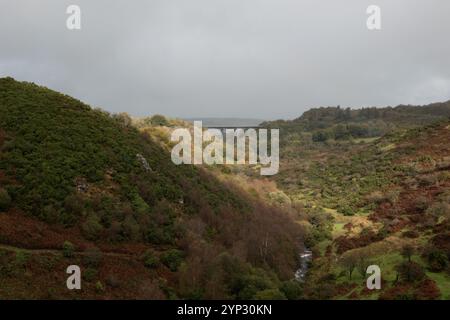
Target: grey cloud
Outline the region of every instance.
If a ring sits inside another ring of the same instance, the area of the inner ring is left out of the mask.
[[[234,116],[271,119],[296,117],[310,107],[329,105],[351,106],[394,105],[402,103],[421,104],[450,99],[450,18],[450,2],[443,0],[349,0],[345,1],[323,0],[162,0],[109,1],[105,0],[0,0],[0,76],[12,76],[20,80],[33,81],[56,89],[113,112],[124,111],[137,115],[160,113],[180,117]],[[79,4],[82,10],[82,31],[70,31],[65,28],[66,9],[69,4]],[[382,8],[382,31],[370,32],[365,26],[367,6],[375,3]]]

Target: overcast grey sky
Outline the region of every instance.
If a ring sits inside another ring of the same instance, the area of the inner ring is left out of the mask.
[[[246,117],[267,119],[296,117],[311,107],[334,105],[355,107],[406,104],[423,104],[450,99],[450,0],[165,0],[0,0],[0,75],[38,83],[74,96],[92,105],[114,112],[124,111],[139,116],[158,113],[179,117]],[[71,4],[80,5],[82,12],[82,31],[69,31],[66,27],[66,7]],[[371,4],[380,5],[382,12],[382,31],[369,31],[366,27],[366,9]]]

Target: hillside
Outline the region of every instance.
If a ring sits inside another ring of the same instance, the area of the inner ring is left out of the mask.
[[[269,178],[260,177],[251,166],[174,166],[170,160],[168,136],[173,128],[190,124],[157,116],[133,120],[126,114],[111,115],[67,96],[37,85],[6,78],[0,81],[0,298],[79,298],[178,299],[182,298],[227,299],[450,299],[450,137],[449,102],[420,107],[402,106],[393,108],[354,110],[335,108],[312,109],[296,120],[272,122],[263,125],[281,128],[281,162],[279,174]],[[304,283],[293,281],[293,274],[299,265],[298,256],[305,246],[312,250],[313,258]],[[81,291],[67,291],[65,269],[72,264],[81,265],[83,272],[83,287]],[[365,268],[371,264],[379,265],[382,272],[382,291],[365,290]]]
[[[450,293],[450,124],[449,120],[442,120],[430,125],[406,130],[397,129],[380,138],[321,144],[314,143],[291,146],[283,157],[280,174],[273,178],[293,203],[307,214],[313,231],[306,244],[313,249],[314,260],[308,275],[305,295],[310,298],[359,299],[450,299]],[[365,270],[370,263],[380,265],[383,281],[382,292],[365,290]]]
[[[304,284],[302,298],[310,299],[450,299],[450,234],[449,230],[450,212],[449,192],[450,188],[450,151],[448,142],[450,137],[450,123],[447,119],[449,103],[442,103],[422,107],[402,106],[394,108],[351,111],[352,121],[362,127],[372,125],[371,118],[378,114],[381,119],[374,124],[391,123],[388,132],[380,131],[373,137],[349,137],[338,139],[334,136],[318,142],[313,138],[316,131],[307,129],[305,123],[316,123],[312,114],[330,113],[335,115],[327,119],[328,130],[335,130],[336,124],[353,128],[348,122],[340,122],[338,114],[342,113],[339,108],[319,109],[306,112],[303,118],[292,121],[285,121],[281,124],[282,154],[281,172],[269,180],[261,177],[249,166],[213,167],[207,168],[222,180],[233,181],[257,198],[282,208],[297,217],[295,221],[305,229],[305,244],[313,251],[313,259]],[[383,281],[381,292],[365,290],[366,267],[372,264],[380,265]],[[155,130],[164,128],[151,126],[145,130]],[[278,122],[264,124],[277,128]]]
[[[288,144],[295,140],[311,140],[315,142],[325,142],[331,140],[335,140],[339,141],[346,140],[378,137],[398,129],[407,129],[427,125],[443,119],[448,119],[450,116],[450,101],[440,103],[435,103],[423,106],[401,105],[395,107],[375,108],[377,107],[355,109],[336,107],[324,107],[311,109],[303,113],[299,118],[292,120],[281,120],[263,123],[262,125],[281,129],[284,144]]]
[[[213,175],[198,166],[173,166],[168,152],[148,134],[140,132],[123,115],[111,115],[101,110],[95,110],[75,99],[34,84],[18,82],[10,78],[2,78],[0,85],[0,298],[224,298],[228,299],[299,298],[298,284],[290,281],[297,266],[297,258],[303,236],[300,228],[285,212],[262,203],[233,184],[221,182]],[[66,267],[72,264],[81,265],[83,272],[83,286],[81,291],[70,291],[65,287]]]

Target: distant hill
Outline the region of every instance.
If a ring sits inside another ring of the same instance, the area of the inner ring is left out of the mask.
[[[11,78],[2,78],[0,85],[0,298],[191,298],[251,299],[277,297],[285,298],[285,282],[292,278],[301,241],[301,231],[283,211],[267,206],[248,196],[233,184],[224,184],[203,169],[193,166],[177,166],[172,163],[169,153],[148,135],[137,130],[126,115],[111,115],[101,110],[95,110],[73,98],[31,83],[18,82]],[[67,291],[65,267],[74,264],[80,265],[83,272],[83,291]]]
[[[307,111],[297,119],[291,120],[281,120],[266,122],[261,125],[281,129],[285,138],[292,134],[297,135],[303,132],[308,132],[312,134],[312,140],[319,142],[323,142],[327,140],[343,140],[374,137],[378,137],[399,128],[410,128],[427,125],[440,120],[450,118],[450,101],[440,103],[435,103],[428,105],[422,106],[400,105],[396,107],[354,109],[337,107],[328,107],[314,108]]]

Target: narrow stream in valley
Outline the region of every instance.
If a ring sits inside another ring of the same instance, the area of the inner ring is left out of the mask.
[[[308,272],[309,264],[312,260],[312,251],[305,248],[306,249],[299,254],[300,260],[300,265],[298,269],[296,270],[295,275],[295,279],[300,282],[304,282],[307,272]]]

